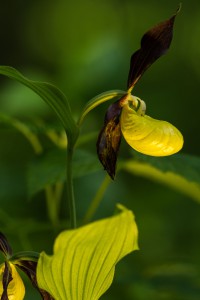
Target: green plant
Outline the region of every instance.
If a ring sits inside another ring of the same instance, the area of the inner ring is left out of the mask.
[[[165,157],[162,161],[153,157],[170,155],[180,150],[183,144],[183,138],[180,132],[168,122],[155,120],[145,115],[145,103],[139,98],[131,95],[132,89],[149,66],[168,50],[171,43],[174,23],[177,13],[168,20],[159,24],[150,30],[143,36],[140,49],[132,55],[129,74],[127,91],[114,90],[103,93],[95,97],[86,104],[77,122],[73,118],[69,103],[63,93],[53,85],[46,83],[33,81],[26,78],[13,68],[4,66],[0,67],[0,73],[25,85],[41,97],[55,112],[63,127],[63,131],[58,134],[55,130],[47,128],[40,123],[35,124],[36,127],[44,128],[45,135],[56,145],[56,154],[41,155],[43,148],[38,136],[31,127],[20,121],[2,114],[0,115],[1,121],[12,126],[21,132],[29,141],[39,159],[38,164],[30,167],[29,187],[31,195],[44,188],[46,197],[46,204],[49,218],[55,228],[59,227],[59,215],[64,182],[66,176],[67,198],[70,215],[70,229],[61,232],[56,239],[54,246],[54,253],[51,257],[42,252],[41,254],[34,252],[19,252],[14,255],[6,237],[1,233],[0,240],[0,249],[4,256],[5,261],[1,266],[1,299],[24,299],[24,286],[15,268],[19,268],[26,273],[43,298],[61,300],[67,299],[78,300],[83,299],[92,300],[99,299],[112,283],[116,263],[127,254],[137,249],[137,227],[132,212],[118,204],[118,213],[114,216],[77,228],[76,212],[73,182],[73,173],[75,166],[75,154],[86,162],[86,157],[76,149],[92,136],[80,136],[81,126],[87,114],[100,104],[110,100],[115,101],[107,110],[105,121],[97,142],[97,150],[100,161],[112,179],[115,177],[118,154],[122,134],[130,146],[142,153],[153,156],[146,156],[137,153],[119,163],[118,171],[123,170],[137,175],[149,177],[157,181],[163,182],[200,201],[199,172],[185,172],[185,167],[190,170],[200,167],[199,159],[188,155],[179,154],[171,157]],[[85,216],[85,223],[89,221],[97,208],[111,180],[106,176]],[[66,155],[66,167],[58,160],[51,159]],[[91,157],[87,166],[88,171],[92,170]],[[53,172],[49,172],[48,166],[53,166]]]

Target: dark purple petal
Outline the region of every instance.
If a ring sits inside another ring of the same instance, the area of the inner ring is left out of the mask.
[[[8,262],[5,262],[5,266],[4,270],[2,283],[3,285],[3,292],[1,298],[1,300],[9,300],[7,292],[7,289],[9,284],[13,278],[12,279],[12,274],[11,269]]]
[[[7,239],[4,234],[0,232],[0,251],[3,252],[6,257],[9,256],[13,255],[12,254],[12,250],[9,244]]]
[[[33,286],[37,289],[41,296],[43,300],[54,300],[54,298],[47,292],[42,289],[39,288],[37,283],[36,274],[37,262],[33,261],[23,260],[21,260],[17,262],[16,265],[19,268],[27,275],[31,282]]]
[[[169,19],[165,21],[158,24],[144,34],[141,41],[141,48],[134,53],[131,58],[129,74],[128,79],[128,89],[132,89],[136,83],[143,74],[152,63],[156,61],[159,57],[165,54],[169,48],[172,40],[173,34],[173,27],[175,19],[177,14],[180,10],[180,7],[176,13]]]
[[[97,143],[97,152],[99,159],[102,164],[104,168],[108,173],[112,179],[114,179],[116,170],[116,166],[118,151],[120,146],[121,138],[121,130],[120,126],[119,119],[121,112],[121,107],[119,103],[119,101],[117,101],[108,108],[105,118],[104,125],[99,135]]]

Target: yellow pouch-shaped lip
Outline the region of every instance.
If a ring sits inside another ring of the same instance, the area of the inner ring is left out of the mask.
[[[127,143],[134,149],[144,154],[154,156],[166,156],[171,155],[177,152],[182,148],[183,144],[183,137],[179,130],[171,124],[165,121],[157,120],[150,117],[146,115],[141,115],[137,113],[134,109],[129,106],[129,102],[123,106],[120,121],[122,133]]]

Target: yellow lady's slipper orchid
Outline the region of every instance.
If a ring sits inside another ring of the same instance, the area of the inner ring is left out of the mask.
[[[9,263],[9,266],[12,278],[8,285],[7,290],[8,299],[11,300],[23,300],[25,295],[25,288],[22,280],[14,265],[11,263]],[[1,297],[4,291],[3,286],[3,276],[5,268],[5,264],[2,264],[0,268],[0,293]]]
[[[169,123],[165,121],[157,120],[145,115],[146,105],[141,99],[131,95],[132,90],[138,81],[144,73],[156,60],[167,52],[170,46],[172,39],[174,22],[177,15],[180,10],[180,5],[175,14],[169,19],[160,23],[149,30],[142,37],[140,47],[131,57],[127,86],[127,93],[109,107],[106,113],[104,121],[104,125],[98,137],[97,144],[97,152],[100,161],[112,179],[115,177],[116,165],[122,134],[129,145],[137,151],[147,155],[156,156],[166,156],[171,155],[179,151],[183,145],[183,137],[179,130]]]
[[[120,121],[122,133],[127,143],[134,149],[144,154],[154,156],[166,156],[171,155],[177,152],[182,148],[183,144],[183,137],[179,130],[171,124],[165,121],[158,120],[154,119],[149,116],[145,115],[145,109],[146,107],[143,101],[133,96],[130,96],[133,101],[127,101],[127,103],[123,106]],[[140,106],[138,110],[136,110],[136,102]]]

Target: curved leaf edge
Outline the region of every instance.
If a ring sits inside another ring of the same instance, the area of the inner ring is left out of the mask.
[[[42,252],[38,261],[37,274],[37,280],[40,288],[47,290],[52,296],[58,300],[70,299],[71,300],[86,300],[98,299],[108,289],[112,282],[116,263],[126,255],[135,250],[138,250],[137,238],[138,234],[137,227],[135,223],[133,213],[122,206],[117,205],[121,212],[112,217],[96,221],[77,229],[61,232],[54,242],[54,254],[50,256]],[[104,254],[100,253],[104,250]]]
[[[12,67],[8,66],[0,66],[0,74],[17,81],[29,88],[42,98],[54,111],[57,115],[65,129],[69,140],[74,144],[78,136],[78,128],[72,116],[71,108],[67,99],[63,92],[55,86],[49,83],[30,80],[23,76],[19,71]]]
[[[158,169],[160,168],[154,166],[150,163],[132,159],[133,160],[128,160],[121,163],[120,168],[122,170],[124,170],[134,175],[146,178],[157,183],[159,183],[174,189],[182,194],[187,196],[196,201],[200,204],[200,183],[197,182],[193,180],[191,180],[185,177],[179,173],[175,171],[170,170],[166,170]]]

